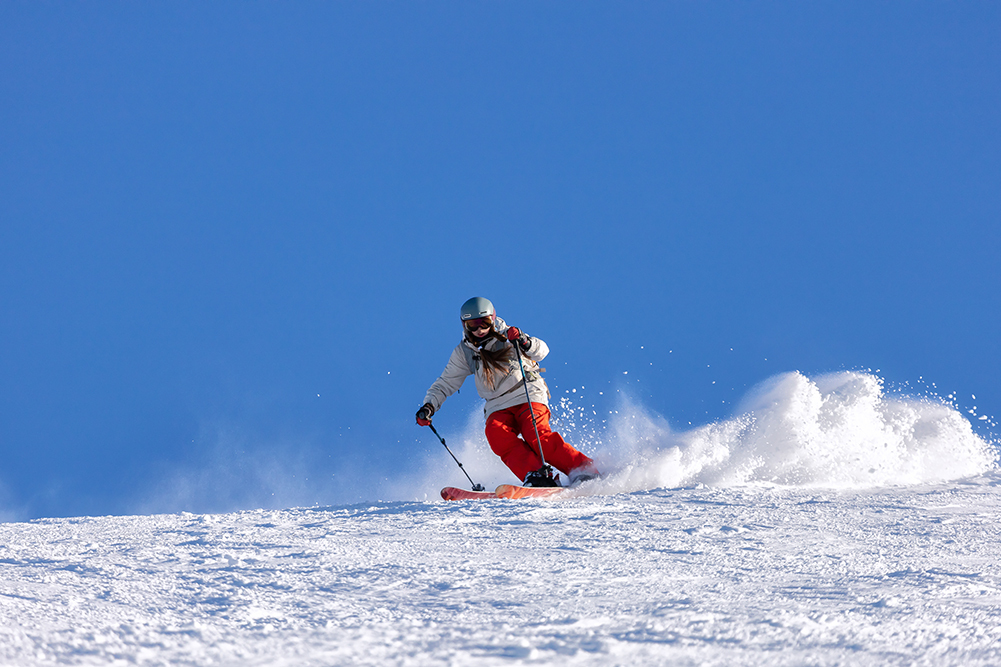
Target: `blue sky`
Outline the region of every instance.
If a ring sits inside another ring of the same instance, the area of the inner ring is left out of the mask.
[[[548,379],[558,394],[576,387],[625,389],[674,425],[702,424],[728,416],[746,389],[778,372],[877,368],[889,385],[958,393],[964,407],[1001,414],[997,259],[1001,254],[1001,11],[995,3],[590,3],[9,3],[0,7],[0,505],[5,518],[150,511],[208,511],[283,502],[367,500],[367,480],[391,478],[439,446],[412,416],[458,338],[457,307],[473,294],[492,298],[502,317],[549,342]],[[441,431],[459,431],[476,403],[471,384],[435,418]],[[280,461],[296,461],[297,480],[259,472]],[[174,483],[198,487],[179,501],[163,491]],[[586,404],[612,400],[580,391]],[[269,495],[299,484],[300,494]]]

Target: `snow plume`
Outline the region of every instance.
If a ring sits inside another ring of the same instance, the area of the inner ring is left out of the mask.
[[[996,446],[974,433],[971,423],[954,406],[935,399],[887,394],[879,377],[861,372],[842,372],[811,378],[795,372],[775,376],[752,390],[729,419],[684,431],[674,431],[667,421],[626,397],[604,425],[589,417],[590,409],[575,407],[570,399],[563,399],[555,413],[554,426],[573,444],[594,458],[606,477],[585,487],[599,494],[703,485],[719,487],[759,484],[799,487],[858,489],[940,482],[979,475],[997,466]],[[435,500],[441,486],[470,487],[469,481],[430,431],[423,431],[424,453],[405,478],[388,480],[379,497]],[[464,428],[453,433],[438,429],[473,480],[491,490],[501,483],[514,483],[513,475],[490,450],[483,433],[482,404],[469,413]]]
[[[203,425],[198,441],[204,449],[190,464],[171,466],[161,474],[158,481],[133,510],[142,514],[184,511],[200,513],[219,513],[251,508],[274,509],[356,502],[371,492],[356,485],[364,476],[354,472],[342,456],[335,471],[328,461],[328,454],[320,447],[300,437],[267,437],[244,430],[232,424],[213,423]]]
[[[0,523],[4,523],[25,520],[30,514],[27,507],[22,504],[15,501],[14,496],[3,482],[0,480]]]
[[[750,392],[732,418],[683,432],[674,432],[666,421],[627,401],[619,409],[598,462],[611,473],[596,490],[608,492],[697,485],[724,486],[761,483],[787,486],[855,489],[939,482],[982,474],[998,465],[996,447],[973,432],[972,426],[955,407],[926,398],[886,395],[880,377],[855,371],[830,374],[811,379],[795,371],[773,377]]]

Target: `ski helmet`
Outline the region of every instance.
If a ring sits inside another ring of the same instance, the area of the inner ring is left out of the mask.
[[[463,321],[484,317],[494,318],[495,314],[495,310],[493,305],[488,299],[481,297],[473,297],[466,301],[462,306],[460,310],[460,319]]]

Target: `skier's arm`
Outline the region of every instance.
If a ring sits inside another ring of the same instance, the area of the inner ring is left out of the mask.
[[[535,362],[539,362],[547,356],[549,352],[548,345],[540,339],[529,336],[523,331],[515,327],[505,327],[501,332],[509,341],[511,345],[517,345],[521,346],[522,354],[527,358]],[[528,345],[526,348],[521,341],[528,339]],[[517,340],[510,340],[513,334]]]
[[[539,362],[547,356],[549,352],[548,345],[541,339],[534,337],[529,337],[530,344],[528,348],[523,350],[523,355],[527,358],[535,362]]]
[[[430,387],[423,402],[431,404],[433,408],[437,412],[446,399],[460,388],[466,378],[474,372],[468,365],[465,355],[460,348],[456,347],[440,377]]]

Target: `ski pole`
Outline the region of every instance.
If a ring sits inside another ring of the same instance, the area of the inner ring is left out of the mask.
[[[525,388],[526,397],[531,418],[538,444],[543,468],[547,467],[542,445],[541,439],[532,407],[528,385],[528,381],[525,375],[520,349],[520,342],[515,340],[513,344],[515,348]]]
[[[447,445],[444,439],[440,436],[431,423],[427,424],[431,430],[441,442],[445,448],[453,458],[472,485],[472,491],[484,491],[485,487],[477,483],[473,482],[467,471],[465,471],[463,464],[458,459]]]

